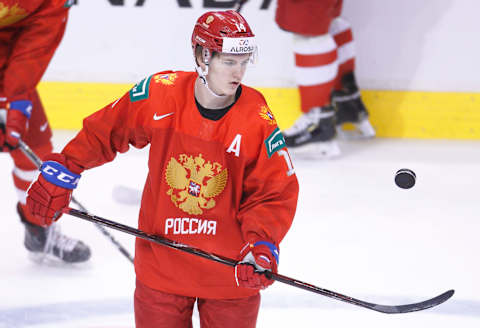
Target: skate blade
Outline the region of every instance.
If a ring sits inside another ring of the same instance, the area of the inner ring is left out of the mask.
[[[32,252],[28,251],[28,258],[34,263],[38,265],[57,268],[86,268],[90,267],[90,261],[80,262],[74,263],[66,262],[55,256],[53,254],[41,252]]]
[[[339,147],[336,141],[332,140],[333,141],[319,142],[315,142],[309,143],[305,145],[293,148],[289,148],[289,152],[293,157],[301,159],[332,159],[340,156],[341,152]]]
[[[347,123],[336,127],[338,137],[344,140],[353,140],[370,139],[375,137],[376,133],[373,127],[370,123],[368,119],[365,119],[357,123]]]

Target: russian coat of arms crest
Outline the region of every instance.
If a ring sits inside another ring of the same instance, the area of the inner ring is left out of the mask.
[[[166,181],[169,186],[167,193],[175,205],[186,213],[196,215],[202,214],[204,209],[212,209],[216,204],[214,198],[220,194],[224,189],[227,183],[228,173],[227,168],[223,169],[219,163],[205,160],[201,154],[195,157],[190,155],[182,154],[178,156],[178,160],[172,157],[167,165],[165,176]]]

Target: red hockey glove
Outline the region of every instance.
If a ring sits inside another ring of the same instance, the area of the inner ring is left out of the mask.
[[[70,162],[68,162],[63,154],[53,153],[44,158],[46,161],[41,165],[39,178],[29,187],[27,198],[27,206],[36,221],[32,223],[44,226],[52,224],[52,222],[58,220],[62,214],[62,210],[68,207],[73,189],[76,187],[80,178],[80,174],[84,169]]]
[[[1,106],[6,108],[7,112],[6,117],[6,121],[0,133],[0,146],[1,150],[11,150],[17,147],[19,141],[24,135],[27,129],[28,121],[31,115],[32,107],[32,103],[27,100],[18,100],[7,103],[6,106]],[[3,100],[3,104],[5,104],[5,98],[0,98]]]
[[[238,286],[247,288],[260,289],[264,289],[272,284],[274,281],[267,278],[264,271],[270,271],[276,274],[279,257],[279,252],[276,246],[272,243],[264,241],[259,241],[253,244],[249,244],[242,250],[241,255],[242,260],[235,266],[235,277]]]

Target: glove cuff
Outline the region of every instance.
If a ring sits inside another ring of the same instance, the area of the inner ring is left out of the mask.
[[[28,119],[30,118],[33,106],[32,107],[32,102],[28,100],[15,100],[17,101],[12,101],[8,104],[9,110],[15,110],[19,111]]]
[[[63,154],[53,153],[44,158],[47,160],[42,164],[40,169],[42,176],[49,182],[55,185],[63,188],[72,190],[76,188],[78,184],[79,180],[81,176],[80,174],[83,170],[82,168],[75,164],[66,160],[66,158]]]
[[[72,172],[60,163],[52,161],[47,161],[42,164],[40,169],[42,176],[49,182],[57,186],[67,189],[75,189],[81,176]]]
[[[262,245],[267,246],[270,251],[272,255],[275,259],[277,266],[279,263],[279,251],[277,247],[272,243],[267,241],[258,241],[253,244],[254,247]]]
[[[61,164],[67,168],[67,169],[76,174],[80,175],[84,170],[83,166],[78,165],[74,162],[72,160],[68,159],[66,155],[62,153],[51,153],[49,154],[42,159],[45,161],[52,161],[57,162]]]

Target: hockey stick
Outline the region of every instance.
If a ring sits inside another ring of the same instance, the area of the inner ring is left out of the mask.
[[[129,252],[101,225],[97,224],[95,226],[101,231],[103,235],[107,237],[117,248],[132,264],[134,262],[133,258]],[[42,163],[41,159],[34,152],[23,140],[19,140],[19,147],[24,154],[39,168],[41,167]],[[72,196],[72,202],[78,206],[82,212],[88,212],[83,205],[79,202]],[[5,113],[0,113],[0,125],[4,127],[5,117]]]
[[[243,6],[248,0],[237,0],[236,3],[236,7],[235,11],[239,13],[240,13]]]
[[[267,271],[262,272],[270,279],[325,296],[344,302],[362,307],[379,312],[390,314],[399,313],[405,313],[424,310],[438,305],[446,301],[454,294],[454,290],[450,290],[433,298],[417,303],[395,306],[375,304],[360,300],[325,289],[285,276]],[[88,221],[103,225],[129,234],[145,240],[194,255],[232,267],[236,266],[238,262],[232,259],[196,248],[155,235],[149,234],[141,230],[83,212],[74,209],[66,208],[63,213]]]

